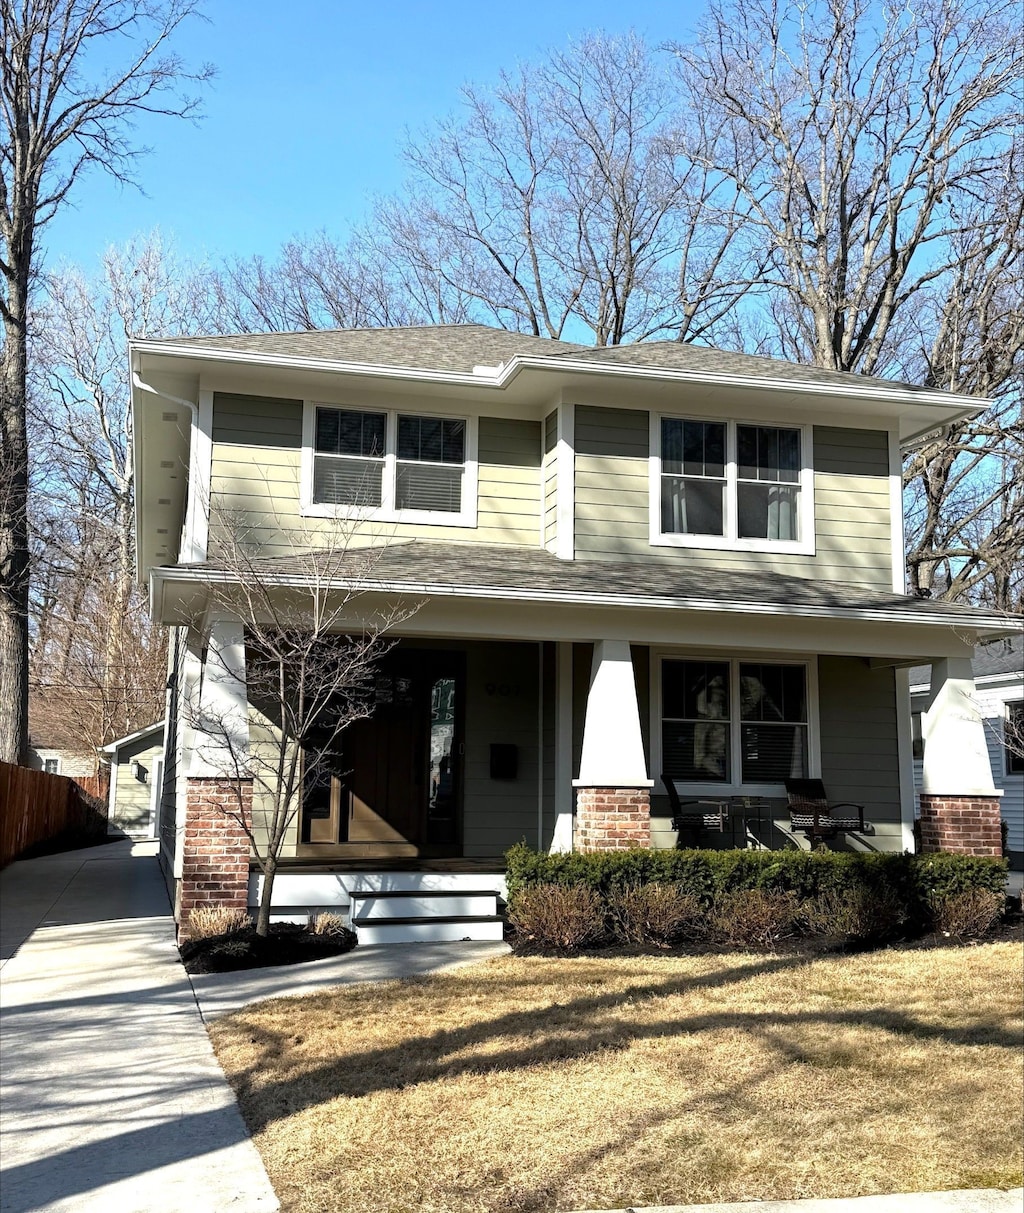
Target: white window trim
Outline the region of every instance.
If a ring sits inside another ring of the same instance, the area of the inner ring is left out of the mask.
[[[812,425],[738,418],[726,420],[719,416],[704,415],[696,412],[655,412],[650,413],[649,500],[650,540],[651,546],[685,547],[744,552],[815,555],[813,447],[813,429]],[[686,420],[717,423],[726,425],[726,473],[725,532],[724,536],[671,533],[661,531],[661,423],[663,419]],[[738,425],[799,430],[801,446],[800,498],[799,517],[801,540],[791,541],[737,537],[737,486],[739,482],[736,453]]]
[[[58,775],[62,774],[62,759],[58,756],[47,756],[41,758],[42,764],[42,770],[46,773]],[[51,763],[55,764],[54,770],[47,772],[47,764]]]
[[[476,527],[478,511],[478,418],[451,412],[439,412],[400,407],[388,408],[304,399],[300,483],[300,508],[302,516],[441,526]],[[315,411],[317,407],[345,411],[384,414],[386,419],[385,447],[381,506],[369,508],[313,502]],[[399,414],[465,422],[466,445],[461,495],[462,509],[458,513],[434,511],[399,509],[394,506],[397,465],[397,427]]]
[[[1010,770],[1010,755],[1007,736],[1011,715],[1011,709],[1020,708],[1024,711],[1024,700],[1018,699],[1007,699],[1003,704],[1002,727],[1002,734],[999,739],[1003,762],[1003,774],[1005,778],[1012,779],[1021,778],[1024,772]]]
[[[652,649],[650,677],[650,722],[651,773],[656,781],[655,793],[665,790],[660,779],[663,766],[662,722],[662,661],[667,660],[728,662],[730,669],[730,704],[739,705],[739,667],[741,663],[803,666],[805,670],[807,697],[807,778],[821,778],[818,671],[817,658],[784,653],[749,652],[740,654],[663,648]],[[742,762],[740,721],[730,717],[730,769],[733,773],[733,781],[674,781],[678,794],[686,796],[693,795],[717,797],[744,796],[786,797],[784,783],[741,783]]]

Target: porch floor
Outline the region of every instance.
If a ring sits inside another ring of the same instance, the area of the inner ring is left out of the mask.
[[[318,862],[305,857],[282,859],[278,867],[279,873],[298,874],[351,873],[368,872],[404,872],[450,874],[487,874],[504,873],[506,865],[503,855],[481,857],[463,857],[431,858],[414,856],[408,857],[326,859]],[[251,870],[258,870],[255,865],[250,865]]]

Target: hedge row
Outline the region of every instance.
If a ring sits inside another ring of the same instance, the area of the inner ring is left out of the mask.
[[[791,894],[800,903],[832,897],[895,899],[904,910],[907,930],[912,933],[932,929],[935,905],[955,896],[976,891],[1004,894],[1008,867],[1005,860],[940,853],[923,855],[811,851],[721,851],[641,849],[611,852],[545,854],[519,843],[506,853],[510,901],[521,891],[539,885],[578,886],[591,889],[605,902],[619,891],[651,884],[672,885],[708,910],[732,893],[755,889],[767,893]]]

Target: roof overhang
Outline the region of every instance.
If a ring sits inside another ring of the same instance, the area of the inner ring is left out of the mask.
[[[352,601],[352,627],[382,616],[396,600],[411,608],[399,630],[410,634],[488,636],[498,639],[570,639],[582,641],[602,636],[611,627],[623,629],[634,643],[690,643],[698,635],[727,637],[732,646],[771,648],[773,635],[792,638],[785,643],[812,651],[817,643],[826,651],[877,655],[915,663],[946,655],[968,655],[977,641],[1010,633],[1002,617],[985,612],[935,611],[908,616],[882,608],[831,607],[804,603],[768,603],[693,596],[668,596],[522,588],[513,586],[452,584],[422,580],[361,577],[332,579],[332,587]],[[230,610],[235,575],[208,569],[168,568],[154,570],[151,576],[151,614],[164,624],[203,628],[211,607]],[[295,573],[260,572],[261,585],[270,593],[308,595],[315,582]]]
[[[106,754],[112,754],[124,746],[129,745],[163,731],[166,721],[162,719],[147,727],[115,740],[107,745],[98,748],[99,753]]]
[[[886,414],[898,421],[900,443],[911,444],[927,434],[982,412],[988,403],[972,397],[869,380],[851,374],[849,383],[826,383],[781,375],[775,378],[739,374],[625,364],[579,358],[516,355],[497,367],[478,367],[472,373],[391,366],[287,355],[236,351],[159,341],[131,343],[132,352],[153,360],[156,370],[170,370],[172,363],[185,360],[197,368],[246,367],[390,381],[407,381],[457,388],[508,393],[517,385],[527,394],[549,399],[553,390],[599,379],[609,382],[631,381],[638,385],[690,385],[713,391],[787,394],[848,415],[851,410],[871,415]]]

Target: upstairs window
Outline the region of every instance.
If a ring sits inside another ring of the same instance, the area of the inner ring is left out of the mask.
[[[809,463],[809,434],[805,428],[661,417],[657,452],[652,461],[652,544],[801,552],[813,552],[812,475]]]
[[[399,510],[407,509],[457,513],[461,512],[461,497],[465,455],[465,421],[400,415],[398,419],[396,505]]]
[[[303,504],[310,513],[330,515],[343,509],[356,511],[358,516],[387,521],[421,521],[446,524],[475,525],[475,459],[470,458],[471,430],[466,419],[307,405],[307,468]]]
[[[313,501],[321,504],[376,507],[381,506],[385,450],[386,414],[322,408],[317,407],[316,414]]]

